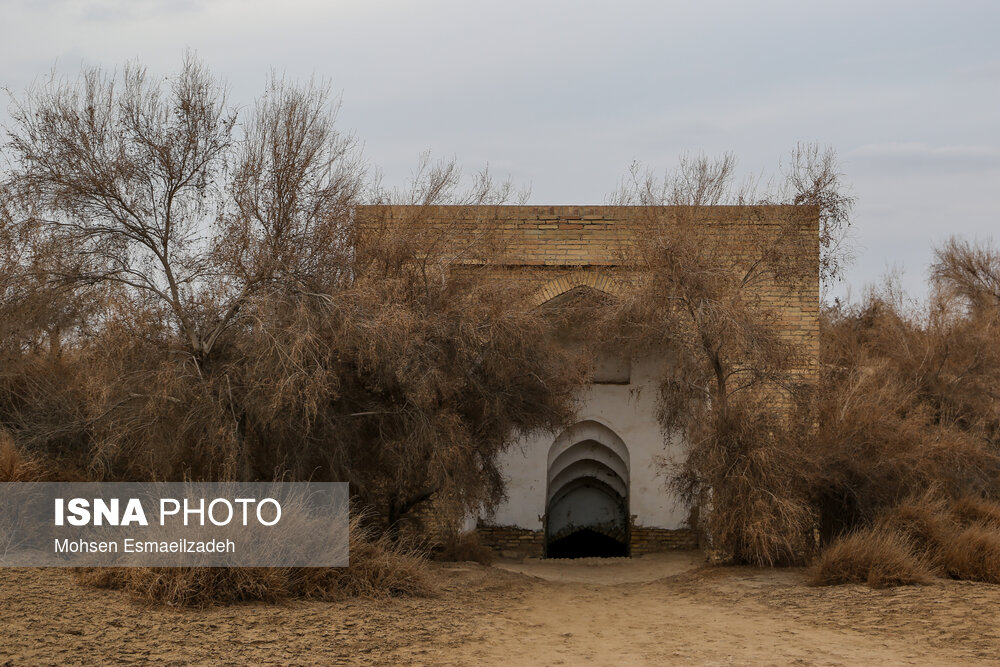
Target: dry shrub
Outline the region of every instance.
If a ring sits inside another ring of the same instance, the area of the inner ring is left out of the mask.
[[[876,530],[900,535],[908,541],[914,553],[925,559],[934,572],[938,574],[944,574],[944,551],[957,534],[958,528],[951,515],[949,500],[934,491],[904,501],[882,513],[876,523]]]
[[[35,481],[41,476],[42,472],[41,466],[36,462],[27,458],[20,452],[9,433],[4,430],[0,430],[0,482],[16,482]]]
[[[684,436],[690,444],[687,459],[669,471],[672,484],[691,505],[698,507],[704,532],[719,560],[765,565],[804,563],[814,548],[813,529],[816,522],[808,485],[809,460],[804,452],[813,420],[795,421],[786,408],[805,394],[797,371],[809,363],[787,334],[787,323],[769,294],[795,294],[817,276],[801,258],[809,251],[802,226],[818,217],[824,230],[823,245],[829,250],[835,227],[846,224],[851,200],[840,192],[835,156],[807,146],[793,154],[792,172],[783,192],[761,193],[736,185],[734,156],[682,158],[677,169],[661,179],[634,169],[610,199],[611,204],[639,207],[643,228],[623,250],[623,264],[633,268],[605,329],[622,332],[623,343],[634,352],[667,353],[669,360],[660,379],[659,420],[665,432]],[[825,277],[837,272],[836,263],[822,262]]]
[[[453,562],[473,561],[487,566],[494,561],[494,552],[480,542],[478,533],[474,531],[463,532],[459,531],[453,531],[448,533],[438,546],[432,553],[434,560]]]
[[[350,549],[350,566],[345,568],[299,568],[289,571],[289,593],[296,597],[327,600],[354,597],[424,596],[434,594],[435,587],[428,574],[426,560],[415,550],[404,542],[394,541],[387,534],[363,527],[359,519],[354,517],[351,522]]]
[[[80,583],[100,588],[123,590],[136,599],[145,603],[178,606],[203,607],[215,604],[225,605],[239,602],[260,601],[273,602],[288,596],[286,568],[277,568],[140,567],[136,568],[86,568],[77,573]]]
[[[421,596],[433,594],[435,590],[428,574],[425,560],[417,553],[392,541],[384,535],[376,536],[355,518],[350,523],[350,566],[341,568],[232,568],[220,567],[82,568],[77,571],[79,583],[90,586],[124,591],[143,603],[177,606],[200,607],[257,601],[272,602],[288,598],[301,598],[330,600],[357,597]]]
[[[970,527],[977,524],[1000,532],[1000,503],[972,496],[964,496],[952,503],[952,511],[957,521],[964,527]]]
[[[702,514],[702,527],[710,538],[718,560],[764,566],[802,564],[814,550],[813,528],[816,521],[808,496],[809,462],[804,453],[795,423],[762,402],[743,401],[731,403],[727,418],[705,426],[691,444],[686,460],[674,472],[674,486],[690,501],[711,510]]]
[[[907,538],[894,531],[876,527],[853,532],[831,544],[822,554],[812,577],[811,583],[818,586],[854,583],[866,584],[873,588],[882,588],[902,585],[927,584],[934,578],[931,565],[925,557],[916,553]]]
[[[958,579],[1000,584],[1000,533],[994,528],[980,524],[968,527],[956,536],[947,546],[944,552],[945,568],[951,577]]]
[[[999,322],[995,312],[970,313],[940,284],[929,303],[922,307],[906,298],[892,280],[868,294],[860,305],[826,308],[821,319],[822,391],[817,394],[816,410],[819,427],[814,450],[818,474],[812,485],[820,515],[823,536],[828,539],[859,526],[870,525],[899,500],[935,487],[947,500],[965,497],[1000,498],[1000,463],[996,426],[1000,417],[996,396],[1000,381],[1000,357],[995,341]],[[977,510],[965,502],[965,510],[975,515]]]
[[[453,496],[470,511],[493,507],[504,497],[500,459],[520,434],[565,426],[586,371],[573,353],[543,342],[550,327],[544,313],[524,306],[531,288],[497,278],[507,271],[497,207],[517,194],[483,170],[467,183],[454,161],[421,163],[408,189],[388,192],[369,176],[352,137],[336,129],[335,104],[325,87],[274,79],[239,124],[222,83],[194,58],[187,58],[170,86],[137,65],[110,73],[87,67],[76,80],[49,81],[13,101],[6,135],[11,167],[0,173],[0,395],[0,424],[15,431],[21,446],[102,480],[273,480],[349,481],[360,503],[373,507],[389,528],[437,495]],[[52,246],[44,255],[24,239],[22,219],[37,220],[37,236]],[[42,284],[57,282],[65,293],[60,301],[23,278],[33,266]],[[440,205],[470,207],[450,222],[440,219]],[[60,382],[58,359],[64,359],[76,382]],[[7,182],[23,203],[8,214]],[[6,358],[32,360],[7,373]],[[107,192],[130,193],[127,207]],[[121,164],[105,169],[108,149]]]

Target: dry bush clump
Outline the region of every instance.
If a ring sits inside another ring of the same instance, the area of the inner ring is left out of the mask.
[[[482,544],[476,531],[456,531],[449,532],[431,552],[432,558],[439,561],[455,562],[470,561],[488,565],[492,563],[495,555],[493,551]]]
[[[339,568],[192,567],[135,567],[81,568],[77,571],[78,579],[84,585],[124,591],[139,601],[151,604],[196,607],[258,601],[272,602],[288,598],[299,598],[332,600],[354,597],[426,596],[434,594],[435,587],[429,576],[424,558],[419,553],[392,540],[387,536],[362,527],[355,517],[350,524],[350,566]]]
[[[1000,584],[1000,533],[996,528],[983,525],[972,525],[956,535],[950,543],[946,545],[943,556],[945,568],[950,577],[958,579]]]
[[[809,459],[802,444],[810,440],[811,418],[800,418],[789,409],[806,398],[798,371],[804,364],[800,351],[784,334],[782,316],[766,295],[775,292],[792,295],[816,278],[815,269],[796,259],[815,251],[815,240],[802,233],[818,218],[825,251],[836,252],[836,238],[846,227],[852,200],[840,190],[835,155],[804,148],[796,153],[784,192],[757,195],[749,186],[734,186],[735,161],[730,154],[714,161],[703,157],[682,159],[677,171],[662,180],[634,169],[611,199],[612,204],[646,206],[643,232],[624,250],[623,263],[633,269],[607,329],[622,332],[623,342],[635,352],[668,351],[670,361],[660,386],[660,421],[666,432],[686,436],[688,456],[666,471],[684,498],[699,508],[700,528],[723,560],[764,565],[803,563],[811,553],[815,519],[808,486]],[[839,261],[823,262],[823,278],[837,274]]]
[[[996,344],[1000,311],[985,298],[967,299],[948,276],[966,274],[950,265],[961,260],[962,245],[953,243],[938,252],[932,300],[923,307],[905,298],[893,280],[871,292],[856,306],[837,305],[824,311],[821,321],[822,391],[817,394],[816,411],[819,424],[815,448],[818,474],[814,487],[825,539],[856,527],[870,524],[899,500],[933,488],[952,502],[967,497],[1000,500],[1000,452],[995,430],[1000,418],[1000,349]],[[1000,270],[1000,253],[991,259]],[[969,500],[962,511],[974,511]],[[988,286],[987,279],[971,281]]]
[[[973,496],[963,496],[951,504],[952,511],[957,521],[964,527],[969,527],[977,524],[993,530],[1000,531],[1000,503]]]
[[[873,527],[859,530],[833,542],[821,555],[814,576],[814,582],[821,586],[843,583],[866,583],[874,587],[924,583],[911,581],[905,576],[894,577],[894,573],[904,573],[907,566],[926,568],[930,574],[964,580],[1000,583],[1000,527],[996,522],[999,515],[996,504],[976,498],[964,497],[955,502],[935,491],[930,491],[880,512]]]
[[[0,483],[7,482],[19,482],[36,481],[42,474],[42,468],[38,463],[25,457],[18,449],[12,437],[4,430],[0,428]]]
[[[674,472],[674,486],[688,499],[710,509],[702,525],[712,540],[713,550],[719,560],[767,566],[805,563],[815,550],[813,534],[816,518],[809,500],[809,482],[810,461],[804,454],[796,425],[759,402],[741,401],[731,403],[725,423],[709,423],[701,430],[691,431],[696,438],[682,464]]]
[[[935,573],[940,575],[945,573],[945,551],[957,535],[959,529],[952,515],[952,505],[947,499],[938,493],[932,491],[900,503],[880,514],[875,525],[876,530],[888,533],[895,533],[906,539],[915,553],[924,559]]]
[[[413,548],[393,539],[389,534],[377,532],[370,528],[363,528],[353,520],[350,544],[350,565],[345,568],[299,568],[289,571],[289,592],[292,596],[316,599],[336,599],[351,597],[427,596],[435,593],[436,588],[429,575],[424,556]]]
[[[866,526],[900,535],[937,574],[972,580],[996,581],[1000,524],[1000,449],[998,445],[1000,362],[996,341],[1000,300],[990,295],[996,280],[987,275],[1000,269],[1000,255],[953,241],[937,251],[934,291],[926,307],[906,299],[893,281],[868,293],[861,304],[851,307],[838,305],[822,313],[822,390],[815,405],[819,423],[815,453],[817,475],[812,485],[825,539]],[[823,558],[832,558],[844,551],[835,541]]]
[[[288,596],[287,585],[287,571],[279,568],[136,567],[132,568],[85,568],[78,572],[78,581],[85,585],[124,591],[139,602],[177,606],[200,607],[255,601],[273,602]]]
[[[915,552],[909,540],[899,533],[883,528],[870,528],[853,532],[837,540],[823,552],[813,572],[811,584],[821,586],[854,583],[865,584],[873,588],[882,588],[902,585],[927,584],[932,581],[934,574],[931,564],[925,557]]]

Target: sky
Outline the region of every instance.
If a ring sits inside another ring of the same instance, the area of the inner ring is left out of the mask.
[[[735,153],[743,174],[770,176],[798,142],[814,142],[837,150],[845,180],[857,200],[852,231],[855,260],[831,295],[854,298],[889,271],[898,272],[906,290],[923,296],[933,247],[952,235],[1000,242],[1000,1],[733,1],[669,2],[661,0],[572,1],[376,0],[0,0],[0,84],[17,94],[51,71],[74,76],[83,64],[115,68],[137,60],[159,75],[175,72],[188,49],[229,82],[232,101],[249,107],[272,71],[299,80],[326,79],[342,99],[339,127],[356,135],[387,185],[406,183],[424,150],[442,158],[455,157],[470,172],[488,163],[492,172],[531,188],[531,204],[601,204],[636,160],[657,172],[675,166],[680,155]]]

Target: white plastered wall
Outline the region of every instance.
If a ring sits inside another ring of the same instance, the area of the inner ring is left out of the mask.
[[[667,488],[661,462],[666,457],[676,457],[681,453],[679,441],[674,440],[667,444],[656,418],[657,380],[662,363],[649,359],[632,361],[630,384],[594,384],[583,392],[577,416],[579,422],[594,421],[612,431],[624,444],[628,451],[629,513],[634,515],[637,526],[672,529],[682,528],[688,517],[688,511]],[[502,465],[507,484],[507,500],[501,504],[489,522],[498,525],[541,530],[546,509],[547,479],[551,448],[560,433],[540,433],[522,439],[504,455]]]

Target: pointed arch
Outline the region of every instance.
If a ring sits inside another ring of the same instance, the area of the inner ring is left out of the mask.
[[[623,440],[608,426],[594,419],[587,419],[567,428],[556,437],[549,449],[547,462],[546,509],[546,553],[560,557],[575,557],[581,555],[628,555],[629,512],[629,452]]]
[[[567,428],[555,439],[550,447],[547,461],[547,465],[550,469],[558,456],[571,447],[585,441],[592,441],[602,445],[616,454],[622,461],[627,471],[629,467],[629,456],[628,449],[623,441],[611,427],[594,418],[583,420]]]
[[[540,287],[532,298],[532,306],[539,306],[567,292],[580,287],[585,287],[616,296],[619,292],[619,288],[615,280],[603,272],[597,271],[575,271],[550,280]]]

